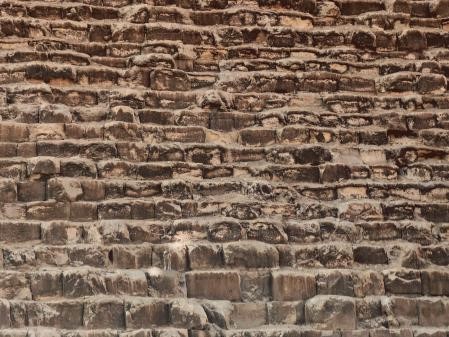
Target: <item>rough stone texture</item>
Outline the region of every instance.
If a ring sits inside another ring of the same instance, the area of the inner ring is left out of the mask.
[[[0,2],[0,337],[447,337],[449,333],[449,113],[449,0],[72,0],[4,0]]]

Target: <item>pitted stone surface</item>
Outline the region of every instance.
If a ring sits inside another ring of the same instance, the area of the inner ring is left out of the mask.
[[[0,337],[448,337],[449,327],[449,99],[447,92],[449,69],[449,0],[71,0],[1,0],[0,5]]]

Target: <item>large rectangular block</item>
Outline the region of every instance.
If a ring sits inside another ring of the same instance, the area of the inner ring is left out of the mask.
[[[429,299],[418,299],[418,305],[419,325],[427,327],[438,327],[447,326],[447,322],[449,322],[449,303],[446,299],[436,298]]]
[[[34,327],[48,327],[66,329],[73,329],[82,328],[83,322],[83,302],[76,300],[72,301],[39,302],[35,301],[11,301],[11,323],[13,327],[23,327],[27,326]]]
[[[2,330],[10,327],[11,323],[10,318],[10,305],[8,301],[3,299],[0,299],[0,329],[2,329]],[[1,332],[0,334],[1,336]]]
[[[62,272],[55,270],[49,270],[47,271],[33,272],[29,274],[29,277],[31,285],[31,291],[34,299],[38,299],[48,297],[61,297],[63,291]]]
[[[215,270],[213,271],[198,271],[186,273],[187,296],[193,298],[201,298],[219,300],[239,301],[241,297],[240,284],[240,277],[238,273],[234,271],[221,270],[219,271]]]
[[[274,300],[279,301],[293,301],[311,298],[316,294],[316,281],[314,275],[298,271],[290,270],[272,271],[272,295]]]
[[[305,305],[305,318],[307,324],[311,324],[321,329],[355,329],[356,325],[356,319],[355,302],[353,298],[344,296],[332,296],[318,295],[308,300]]]
[[[167,325],[169,322],[169,307],[168,302],[159,299],[145,298],[132,298],[125,301],[126,327],[136,329]]]
[[[425,270],[421,272],[422,288],[423,295],[440,296],[449,296],[449,272],[441,270]]]
[[[267,323],[267,310],[265,302],[255,302],[253,303],[235,303],[233,310],[230,315],[231,325],[234,328],[241,329],[245,329],[259,327]]]
[[[241,241],[224,244],[223,248],[225,265],[232,267],[243,268],[258,268],[275,267],[279,266],[279,254],[277,250],[274,246],[256,241],[244,240],[246,241]]]
[[[123,300],[117,298],[101,297],[100,298],[87,301],[84,305],[83,318],[83,324],[86,329],[121,329],[125,328],[125,313]]]
[[[0,241],[9,243],[16,242],[22,242],[26,241],[39,240],[41,237],[41,227],[39,223],[31,222],[5,221],[0,221]]]
[[[20,299],[22,300],[31,299],[30,283],[26,276],[26,274],[22,272],[10,271],[5,271],[1,270],[0,273],[0,298],[7,299]]]
[[[27,124],[23,123],[12,123],[2,122],[0,126],[0,141],[5,142],[23,142],[28,140],[29,134],[29,129]]]

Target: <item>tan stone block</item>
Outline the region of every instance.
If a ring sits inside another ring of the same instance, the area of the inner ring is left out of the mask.
[[[316,282],[315,275],[299,271],[289,270],[272,271],[272,291],[273,299],[277,301],[292,301],[306,299],[313,297],[316,293]]]

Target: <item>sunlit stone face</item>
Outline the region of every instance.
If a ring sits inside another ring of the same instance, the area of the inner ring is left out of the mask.
[[[449,320],[449,120],[447,86],[449,51],[449,0],[104,0],[42,1],[6,0],[0,3],[0,337],[447,337]]]

